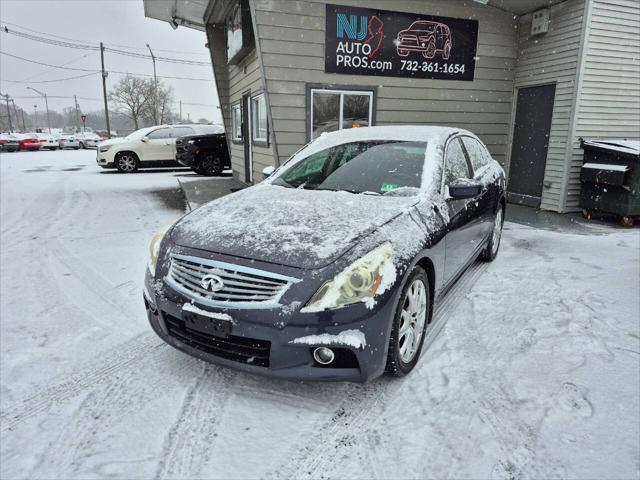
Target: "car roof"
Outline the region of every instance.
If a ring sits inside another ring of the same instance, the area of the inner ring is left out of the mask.
[[[396,125],[394,126],[377,126],[346,129],[323,134],[314,141],[329,146],[355,141],[374,140],[428,141],[442,143],[450,136],[456,133],[466,133],[472,135],[471,132],[458,128],[443,126],[411,125]]]

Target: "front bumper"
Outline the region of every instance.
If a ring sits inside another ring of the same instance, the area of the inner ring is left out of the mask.
[[[269,309],[230,309],[214,308],[194,303],[199,309],[230,315],[233,319],[232,336],[226,341],[190,330],[182,319],[182,306],[192,300],[174,290],[162,280],[156,280],[147,272],[145,280],[144,298],[148,319],[154,331],[167,343],[184,352],[208,362],[255,374],[288,380],[345,381],[364,382],[382,374],[385,368],[389,335],[395,310],[397,292],[393,289],[380,296],[375,307],[371,310],[361,303],[339,309],[312,313],[300,313],[301,304],[291,305]],[[314,343],[315,339],[305,339],[310,343],[294,343],[304,337],[326,334],[334,336],[346,331],[364,339],[364,345],[355,347],[335,338],[329,342]],[[319,365],[313,358],[313,350],[319,346],[327,346],[336,352],[336,367]],[[231,355],[237,347],[228,343],[240,343],[238,355]],[[252,348],[263,353],[252,356]],[[258,356],[264,365],[256,365]]]
[[[105,152],[100,152],[99,148],[96,148],[96,163],[103,168],[115,168],[114,156],[109,150]]]

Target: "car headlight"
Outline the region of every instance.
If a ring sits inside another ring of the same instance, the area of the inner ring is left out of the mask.
[[[100,152],[105,152],[109,150],[112,146],[113,145],[108,145],[104,146],[100,146],[99,148]]]
[[[153,236],[151,241],[149,245],[149,251],[148,268],[151,275],[154,277],[160,248],[160,245],[164,237],[173,225],[173,224],[164,228],[159,231]]]
[[[375,296],[380,295],[390,287],[396,281],[396,272],[393,262],[393,248],[390,242],[386,242],[381,245],[350,265],[331,280],[324,283],[300,312],[314,312],[341,307],[363,301],[369,309],[375,305]]]

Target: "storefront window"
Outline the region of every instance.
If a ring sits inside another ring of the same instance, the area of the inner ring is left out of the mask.
[[[255,142],[261,142],[266,143],[268,140],[268,124],[266,106],[266,101],[263,93],[251,98],[252,124],[252,140]]]
[[[320,89],[311,89],[311,141],[324,133],[349,128],[365,127],[371,125],[372,115],[373,92],[359,91],[347,91]]]
[[[232,138],[234,141],[241,142],[243,138],[242,133],[242,113],[241,106],[238,102],[238,104],[232,106]]]

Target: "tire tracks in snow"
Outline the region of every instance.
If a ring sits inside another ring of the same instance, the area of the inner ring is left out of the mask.
[[[230,393],[230,385],[237,376],[237,372],[202,362],[202,371],[192,386],[188,390],[176,419],[166,436],[160,460],[154,478],[158,479],[175,478],[192,478],[199,475],[207,464],[213,452],[212,448],[218,437],[217,430],[220,422],[223,417]]]
[[[195,367],[199,361],[195,358],[179,355],[179,361],[171,365],[175,368],[169,376],[162,368],[158,368],[157,363],[164,363],[165,357],[162,350],[156,350],[145,357],[144,364],[133,368],[121,369],[112,373],[107,381],[95,386],[68,418],[56,439],[51,442],[48,450],[41,456],[41,460],[32,473],[31,477],[36,478],[40,475],[49,476],[51,471],[64,476],[86,478],[89,472],[100,475],[108,465],[104,463],[90,465],[92,458],[101,455],[109,444],[100,436],[113,434],[114,428],[118,423],[123,424],[129,416],[138,412],[158,397],[158,393],[175,386],[175,377],[180,377]]]
[[[138,362],[156,350],[167,350],[171,348],[152,332],[144,332],[117,346],[108,351],[95,361],[88,364],[80,371],[63,378],[56,383],[8,407],[0,415],[0,431],[12,430],[22,423],[45,412],[54,406],[62,403],[79,395],[84,391],[95,387],[107,381],[119,371],[130,368],[134,363]]]
[[[344,393],[330,417],[322,419],[311,429],[315,434],[307,436],[308,440],[302,445],[296,444],[291,449],[290,461],[266,475],[266,478],[321,478],[332,477],[326,473],[332,467],[336,467],[336,459],[343,450],[348,450],[363,438],[363,433],[380,422],[380,414],[398,395],[405,384],[405,379],[389,379],[384,378],[365,384],[348,384],[344,386]],[[432,344],[444,327],[448,313],[454,309],[460,293],[471,288],[486,269],[488,264],[475,263],[458,281],[438,304],[434,310],[432,325],[425,339],[425,348]],[[370,453],[367,460],[360,465],[364,477],[381,477],[386,476],[377,474],[385,466],[377,464]],[[407,377],[406,381],[411,381],[412,377]]]

